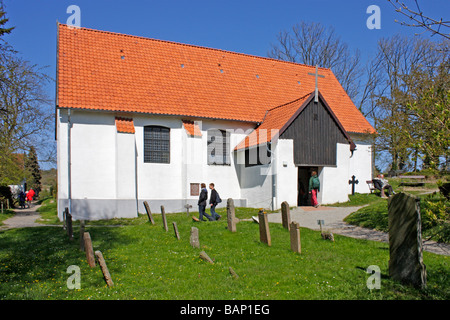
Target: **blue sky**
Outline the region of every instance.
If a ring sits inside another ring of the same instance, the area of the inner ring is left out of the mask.
[[[4,0],[9,21],[8,26],[15,26],[14,32],[4,37],[25,59],[41,67],[48,66],[44,71],[55,79],[56,69],[56,20],[65,24],[70,15],[66,12],[69,5],[78,5],[81,11],[81,26],[96,29],[192,44],[261,56],[267,56],[271,43],[276,43],[276,36],[279,31],[288,29],[300,21],[313,21],[334,27],[337,34],[353,49],[358,48],[364,60],[375,52],[377,41],[383,37],[389,37],[396,33],[411,34],[422,30],[402,26],[393,20],[406,20],[404,16],[398,14],[387,0],[311,0],[307,1],[259,0],[223,0],[157,1],[129,0],[125,1],[109,0]],[[449,19],[450,11],[450,0],[420,0],[421,9],[431,17]],[[381,10],[381,29],[369,30],[366,26],[366,21],[370,15],[365,12],[370,5],[378,5]],[[48,87],[49,96],[54,99],[54,84]],[[413,0],[401,0],[407,4],[414,5]]]

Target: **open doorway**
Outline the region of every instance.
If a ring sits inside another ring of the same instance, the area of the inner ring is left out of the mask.
[[[298,193],[297,206],[311,206],[311,198],[309,192],[309,180],[311,176],[311,172],[314,171],[319,172],[317,167],[303,167],[299,166],[298,169]]]

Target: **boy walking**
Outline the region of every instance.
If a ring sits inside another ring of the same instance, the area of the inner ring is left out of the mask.
[[[210,190],[211,188],[210,203],[211,211],[211,215],[214,220],[220,220],[221,216],[219,215],[215,212],[215,208],[219,202],[221,202],[220,198],[216,190],[215,189],[214,183],[210,183],[209,186]]]
[[[199,216],[198,220],[200,221],[204,221],[203,218],[204,215],[208,220],[213,221],[214,219],[205,212],[207,196],[207,193],[206,184],[202,182],[201,187],[202,188],[200,193],[198,202],[199,210]],[[196,219],[193,220],[197,221]]]

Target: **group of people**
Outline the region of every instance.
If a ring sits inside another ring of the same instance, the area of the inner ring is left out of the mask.
[[[216,213],[215,209],[218,204],[222,201],[217,191],[216,191],[214,183],[209,183],[209,188],[211,192],[209,200],[210,210],[211,215],[207,214],[205,210],[207,205],[208,196],[208,192],[206,188],[206,184],[202,183],[198,202],[199,212],[199,218],[193,217],[193,221],[207,221],[202,217],[206,217],[209,221],[213,221],[220,220],[221,216]],[[320,181],[317,175],[317,171],[312,171],[311,176],[309,180],[309,184],[308,189],[311,196],[311,205],[315,207],[315,208],[319,207],[317,196],[318,192],[320,192]],[[388,196],[395,194],[392,188],[382,174],[380,174],[375,178],[373,179],[374,187],[381,191],[383,196],[386,188],[388,191]]]
[[[26,204],[27,205],[29,209],[31,205],[31,201],[32,201],[35,194],[35,190],[31,189],[25,192],[21,190],[18,197],[19,201],[19,204],[21,209],[25,209]]]
[[[218,193],[215,189],[214,183],[209,183],[209,188],[211,192],[209,200],[210,210],[211,215],[206,213],[206,208],[208,196],[208,192],[206,188],[206,184],[202,182],[201,187],[201,191],[199,197],[198,203],[199,211],[199,218],[193,217],[193,221],[207,221],[202,218],[205,217],[210,221],[215,221],[220,220],[221,216],[216,213],[215,209],[218,204],[222,201]]]

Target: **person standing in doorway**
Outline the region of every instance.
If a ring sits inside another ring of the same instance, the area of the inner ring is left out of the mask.
[[[204,221],[203,218],[204,215],[208,220],[213,221],[213,220],[214,219],[205,212],[207,197],[208,199],[208,195],[205,182],[204,184],[203,182],[201,185],[201,191],[199,197],[198,203],[199,209],[199,221]]]
[[[311,198],[312,206],[314,206],[316,209],[319,205],[317,199],[317,194],[320,190],[320,182],[318,176],[317,178],[317,173],[316,171],[312,171],[310,180],[309,181],[309,193],[311,194]]]
[[[209,186],[210,190],[211,188],[210,201],[211,215],[214,220],[220,220],[221,216],[216,213],[215,208],[221,201],[220,197],[215,189],[215,187],[214,183],[210,183]]]

